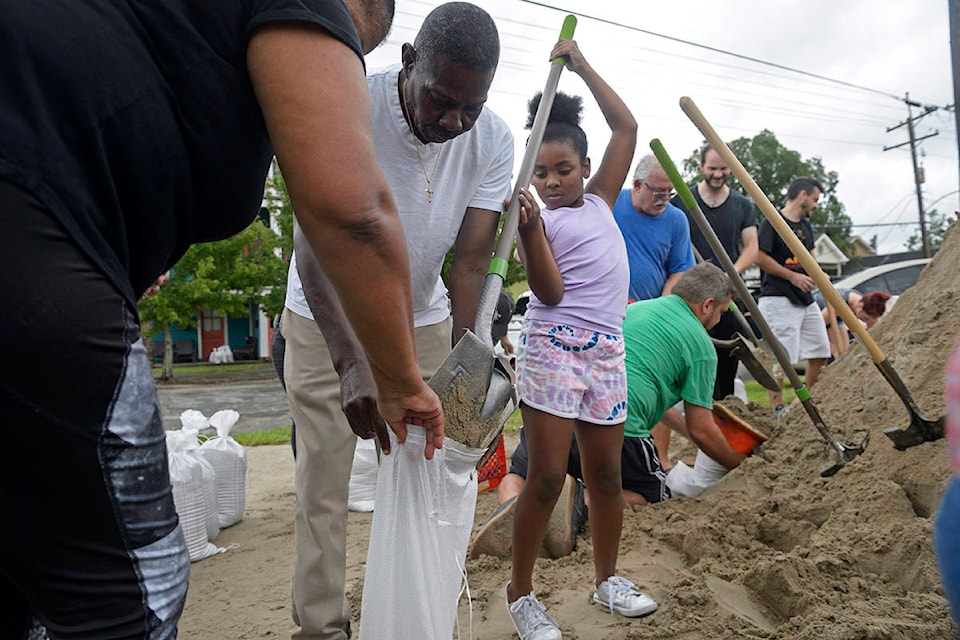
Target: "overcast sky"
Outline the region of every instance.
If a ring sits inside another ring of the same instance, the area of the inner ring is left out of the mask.
[[[839,174],[838,195],[855,225],[907,222],[914,226],[855,226],[852,232],[868,240],[876,234],[880,253],[903,251],[906,239],[918,230],[918,210],[909,145],[886,152],[882,149],[908,141],[907,127],[886,131],[908,117],[903,97],[941,108],[915,124],[918,138],[938,130],[939,134],[918,144],[926,180],[923,186],[924,207],[952,215],[960,208],[957,134],[953,112],[942,109],[954,103],[947,0],[901,2],[857,0],[744,0],[722,4],[700,0],[658,3],[625,0],[532,2],[521,0],[486,0],[477,3],[493,15],[501,35],[501,59],[487,105],[510,124],[517,139],[516,168],[522,159],[527,100],[544,85],[549,69],[548,55],[567,12],[579,16],[575,37],[589,62],[623,97],[640,124],[636,159],[648,152],[649,139],[659,137],[677,164],[699,146],[703,137],[678,106],[679,97],[690,95],[722,138],[752,137],[765,128],[774,132],[781,143],[807,157],[820,156],[826,168]],[[389,40],[367,57],[369,69],[400,62],[400,44],[412,41],[426,13],[441,3],[428,0],[397,0],[397,14]],[[584,128],[597,161],[610,133],[583,83],[573,73],[563,72],[559,90],[585,96]],[[846,83],[826,81],[709,50],[697,45],[718,49]],[[646,32],[696,44],[685,44]]]

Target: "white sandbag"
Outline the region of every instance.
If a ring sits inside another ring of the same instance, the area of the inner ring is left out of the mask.
[[[666,485],[670,489],[672,497],[694,497],[699,495],[706,487],[696,485],[693,478],[693,469],[685,464],[682,460],[678,460],[673,466],[666,478]]]
[[[182,431],[171,430],[166,432],[169,472],[174,503],[184,535],[189,556],[192,563],[224,550],[210,543],[207,531],[207,510],[204,488],[202,464],[199,458],[189,451],[190,439],[195,437],[190,430]]]
[[[734,395],[739,399],[746,405],[749,401],[744,382],[737,376],[734,380]]]
[[[350,511],[359,512],[369,512],[374,511],[379,467],[378,463],[375,443],[373,439],[364,439],[358,438],[355,449],[349,485],[348,507]]]
[[[184,410],[180,415],[181,429],[193,430],[198,432],[208,427],[209,425],[209,419],[200,411],[193,409]]]
[[[221,345],[213,349],[208,359],[210,363],[215,364],[231,363],[234,362],[234,357],[232,351],[228,345]]]
[[[189,454],[198,458],[200,465],[203,491],[205,524],[208,540],[212,541],[220,534],[219,518],[217,512],[217,490],[216,473],[211,463],[205,459],[199,454],[200,438],[199,429],[204,428],[209,425],[209,421],[201,412],[194,410],[187,410],[181,414],[181,431],[185,436],[182,445]]]
[[[689,467],[682,461],[678,461],[667,476],[666,483],[675,497],[692,497],[699,496],[706,488],[720,480],[728,473],[727,469],[701,451],[698,451],[693,468]]]
[[[728,469],[702,451],[698,451],[695,461],[694,468],[694,476],[697,482],[709,486],[717,482],[721,479],[728,473]]]
[[[475,512],[477,489],[476,465],[484,452],[447,439],[431,461],[424,459],[424,429],[409,425],[406,443],[398,444],[390,432],[392,452],[381,460],[364,582],[359,639],[364,640],[414,640],[452,638],[456,624],[458,604],[465,574],[465,558]]]
[[[246,452],[243,446],[230,436],[230,432],[239,419],[239,413],[234,410],[222,410],[213,414],[209,420],[210,425],[216,429],[216,435],[211,437],[201,444],[197,453],[210,463],[216,473],[215,501],[216,505],[215,511],[220,528],[226,528],[242,520],[245,508],[245,482],[247,466]]]

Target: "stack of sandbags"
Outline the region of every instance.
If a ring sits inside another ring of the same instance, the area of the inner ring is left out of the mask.
[[[182,429],[166,431],[169,471],[173,496],[191,562],[197,561],[224,550],[210,543],[219,533],[216,505],[216,489],[215,472],[211,464],[197,454],[199,447],[199,428],[205,428],[207,420],[199,411],[189,410],[181,414]]]

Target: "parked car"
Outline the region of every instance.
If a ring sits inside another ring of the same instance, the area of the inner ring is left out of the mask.
[[[916,284],[924,267],[930,262],[930,258],[917,259],[890,263],[868,268],[864,270],[842,278],[832,283],[837,288],[855,289],[863,294],[881,291],[892,295],[886,306],[888,311],[894,306],[898,297],[905,291]]]

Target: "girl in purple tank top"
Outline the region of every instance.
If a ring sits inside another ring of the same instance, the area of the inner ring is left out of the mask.
[[[560,628],[533,594],[532,576],[535,561],[565,477],[572,438],[576,436],[581,455],[583,477],[590,496],[589,517],[595,564],[594,602],[632,618],[652,612],[658,605],[628,580],[615,575],[622,521],[621,454],[626,406],[626,379],[621,325],[626,307],[629,273],[625,245],[610,211],[628,175],[635,148],[637,125],[629,109],[605,81],[588,64],[574,41],[559,41],[550,57],[564,56],[568,68],[585,80],[613,133],[600,165],[592,175],[586,137],[579,125],[583,100],[560,93],[556,97],[534,169],[533,184],[545,208],[542,212],[528,192],[522,191],[518,247],[532,293],[518,349],[517,382],[529,455],[527,478],[515,505],[512,574],[506,590],[508,610],[520,637],[561,639]],[[530,101],[530,128],[539,103],[540,95]]]

